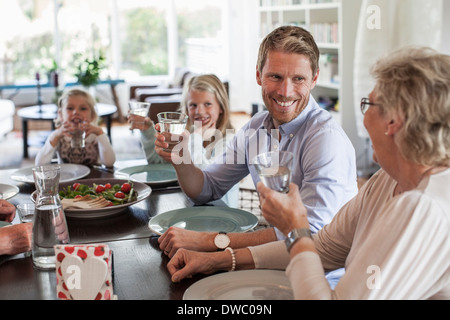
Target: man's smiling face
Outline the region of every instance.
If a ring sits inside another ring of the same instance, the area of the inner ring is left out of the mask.
[[[279,51],[270,51],[268,55],[262,72],[257,71],[257,82],[262,88],[262,95],[265,105],[272,116],[274,120],[275,127],[293,120],[300,114],[309,102],[310,93],[316,84],[319,72],[313,76],[310,61],[307,56],[293,53],[286,53]]]

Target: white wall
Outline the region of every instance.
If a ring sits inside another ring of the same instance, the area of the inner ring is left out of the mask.
[[[450,54],[450,4],[450,0],[444,0],[444,8],[443,13],[444,17],[443,22],[442,43],[442,52],[447,53],[445,54]]]
[[[229,0],[229,36],[230,50],[229,54],[230,58],[230,106],[232,111],[240,111],[251,112],[251,107],[252,103],[257,102],[261,99],[260,89],[256,82],[256,63],[260,40],[257,35],[259,34],[258,29],[259,20],[258,17],[258,6],[259,0]]]

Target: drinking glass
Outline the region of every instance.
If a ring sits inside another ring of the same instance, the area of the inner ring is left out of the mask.
[[[39,269],[48,270],[54,270],[56,265],[56,260],[54,246],[60,244],[65,244],[69,243],[69,233],[65,216],[59,195],[60,165],[54,165],[52,166],[43,166],[32,168],[35,183],[38,194],[35,203],[35,214],[32,232],[32,258],[34,266]]]
[[[33,222],[33,218],[35,213],[35,205],[32,203],[21,203],[16,206],[19,216],[20,220],[22,223]]]
[[[73,122],[73,130],[71,133],[72,137],[71,142],[71,147],[74,148],[83,148],[85,147],[85,143],[86,131],[85,133],[83,126],[84,128],[85,121],[79,120],[77,120]]]
[[[291,174],[294,157],[293,153],[285,151],[278,152],[274,151],[260,154],[254,158],[253,163],[262,182],[268,187],[273,190],[284,193],[289,192],[289,186],[291,178]]]
[[[136,127],[143,126],[145,117],[148,115],[150,106],[152,104],[145,102],[140,102],[130,101],[129,104],[130,113],[131,115],[140,116],[138,117],[132,117],[131,120],[131,128]]]
[[[168,149],[163,150],[167,152],[172,152],[173,149],[180,141],[181,134],[184,132],[188,118],[189,117],[185,114],[177,112],[164,112],[157,115],[160,126],[161,133],[166,137],[166,141],[169,145]]]

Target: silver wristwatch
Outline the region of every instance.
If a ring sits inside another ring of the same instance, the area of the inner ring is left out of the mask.
[[[295,242],[304,237],[307,237],[312,238],[311,236],[311,232],[310,230],[305,228],[300,228],[302,229],[295,229],[290,232],[285,240],[286,246],[289,253],[291,249]]]

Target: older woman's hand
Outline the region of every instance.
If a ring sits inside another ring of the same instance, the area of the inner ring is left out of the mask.
[[[196,274],[211,274],[220,270],[230,268],[230,252],[225,251],[210,253],[191,251],[184,249],[179,249],[167,265],[168,270],[172,277],[172,282],[178,282],[185,278],[189,278]]]
[[[267,187],[260,181],[257,185],[257,190],[259,194],[261,210],[264,217],[268,222],[277,228],[286,235],[294,229],[303,228],[310,228],[307,219],[307,211],[303,204],[299,192],[299,187],[295,184],[291,183],[289,187],[289,193],[286,194],[275,191]]]
[[[12,222],[15,216],[16,210],[15,206],[6,200],[1,199],[0,202],[0,221]]]

